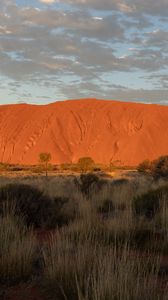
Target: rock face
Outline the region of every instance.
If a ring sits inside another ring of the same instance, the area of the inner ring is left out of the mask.
[[[95,162],[105,163],[109,163],[110,160],[123,165],[136,165],[145,159],[154,159],[162,155],[168,154],[168,107],[156,105],[150,105],[90,99],[85,99],[81,100],[73,100],[65,101],[43,106],[39,106],[23,104],[13,105],[0,105],[0,162],[27,164],[38,164],[39,153],[44,152],[50,152],[52,156],[52,163],[61,163],[76,162],[80,157],[89,156],[93,158]]]

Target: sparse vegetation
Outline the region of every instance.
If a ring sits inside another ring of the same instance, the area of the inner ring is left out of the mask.
[[[15,207],[15,212],[18,216],[21,215],[24,217],[24,221],[27,226],[32,226],[35,228],[53,228],[57,226],[60,226],[64,224],[68,224],[74,217],[75,210],[75,206],[67,211],[66,208],[68,205],[69,199],[65,197],[56,197],[52,198],[41,191],[37,188],[26,184],[9,184],[0,188],[0,215],[3,216],[4,206],[8,205],[8,208],[12,208]]]
[[[161,156],[161,157],[154,161],[153,162],[153,175],[157,178],[161,177],[168,178],[168,156]]]
[[[89,198],[89,197],[93,191],[100,190],[102,186],[106,183],[106,181],[101,179],[96,175],[92,173],[89,173],[85,174],[81,174],[79,178],[77,179],[76,177],[74,181],[76,185],[80,190],[82,194]]]
[[[138,167],[138,171],[143,173],[147,173],[151,175],[155,178],[157,179],[160,178],[168,178],[168,156],[162,156],[157,159],[158,160],[151,161],[147,160],[141,163]]]
[[[60,176],[48,178],[40,177],[13,179],[1,181],[0,196],[0,259],[0,271],[1,277],[0,284],[5,290],[7,300],[7,291],[10,286],[21,282],[38,284],[42,299],[59,300],[135,300],[166,300],[166,290],[165,281],[168,277],[167,264],[162,262],[163,255],[168,254],[168,206],[167,202],[168,190],[166,181],[156,181],[148,176],[139,175],[132,178],[104,179],[93,173],[86,173],[79,176],[64,177]]]
[[[49,197],[45,195],[38,189],[29,185],[23,184],[8,184],[0,189],[0,212],[1,216],[3,213],[3,207],[5,203],[8,203],[8,205],[13,207],[13,205],[15,206],[16,214],[24,216],[24,219],[27,225],[32,225],[35,227],[45,227],[48,223],[50,219],[51,217],[52,219],[53,208],[52,201]]]

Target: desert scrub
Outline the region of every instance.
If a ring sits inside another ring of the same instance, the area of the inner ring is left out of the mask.
[[[138,169],[138,172],[143,173],[150,173],[152,170],[152,162],[148,160],[146,160],[142,162],[138,165],[137,171]]]
[[[52,215],[48,221],[48,227],[51,228],[59,227],[67,225],[73,221],[76,217],[78,212],[78,206],[77,201],[74,200],[76,199],[64,197],[55,197],[53,200],[53,208]]]
[[[162,156],[160,157],[156,160],[152,162],[152,175],[156,178],[161,178],[159,177],[168,178],[168,156]]]
[[[32,226],[35,228],[45,228],[50,229],[67,224],[74,218],[76,211],[75,201],[73,204],[71,200],[65,197],[58,197],[52,198],[41,191],[37,188],[30,185],[24,184],[9,184],[0,188],[0,215],[3,215],[3,207],[5,203],[8,203],[8,206],[15,206],[15,214],[24,216],[24,220],[27,226]]]
[[[150,190],[144,194],[141,195],[134,198],[133,203],[133,208],[136,214],[136,215],[143,216],[143,215],[148,218],[153,218],[159,211],[164,201],[168,202],[168,188],[167,186],[163,186],[154,190]]]
[[[107,183],[106,180],[101,179],[96,175],[92,173],[89,173],[85,174],[81,174],[79,178],[75,178],[74,181],[74,182],[76,186],[81,192],[82,194],[88,198],[90,198],[91,194],[94,192],[99,192],[106,183]]]
[[[138,171],[142,173],[151,174],[155,179],[164,178],[168,178],[168,155],[164,155],[166,156],[161,156],[157,159],[152,161],[147,160],[141,163],[138,167]]]
[[[45,248],[43,253],[44,259],[44,272],[43,285],[44,293],[47,295],[48,299],[59,300],[124,300],[159,300],[163,299],[163,295],[158,292],[157,286],[158,264],[158,259],[149,256],[143,257],[131,253],[128,244],[126,244],[119,248],[114,245],[110,247],[96,244],[90,244],[89,240],[82,243],[80,241],[76,244],[68,237],[57,232],[56,234],[52,236],[47,248]]]
[[[12,205],[15,203],[16,209],[16,214],[21,215],[19,214],[24,215],[24,219],[27,225],[33,225],[34,227],[38,227],[45,226],[52,213],[53,208],[51,199],[47,196],[44,195],[41,191],[36,188],[29,185],[23,184],[9,184],[0,188],[0,214],[2,214],[3,210],[3,206],[5,202],[7,202]]]
[[[0,217],[0,280],[1,282],[9,285],[17,283],[31,278],[33,271],[33,266],[35,258],[36,245],[36,241],[34,236],[31,230],[27,229],[24,225],[21,219],[14,215],[9,214],[3,217]]]

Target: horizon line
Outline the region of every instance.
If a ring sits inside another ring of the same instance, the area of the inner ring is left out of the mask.
[[[7,106],[12,105],[10,106],[17,105],[22,105],[39,106],[46,106],[55,104],[60,102],[61,103],[65,102],[78,101],[104,101],[124,103],[134,104],[145,105],[151,105],[164,106],[168,106],[168,102],[160,102],[152,103],[154,102],[136,101],[129,101],[117,99],[106,99],[96,98],[92,97],[92,98],[83,97],[81,98],[66,99],[58,100],[53,100],[52,102],[46,103],[29,103],[25,101],[18,103],[20,102],[12,103],[0,103],[0,106]]]

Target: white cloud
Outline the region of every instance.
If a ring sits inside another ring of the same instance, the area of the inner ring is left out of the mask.
[[[104,19],[101,17],[95,17],[97,16],[93,17],[94,20],[99,20],[97,21],[101,20],[100,21]]]

